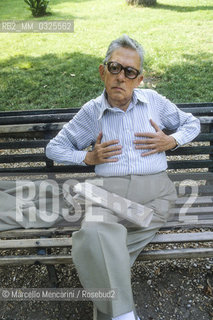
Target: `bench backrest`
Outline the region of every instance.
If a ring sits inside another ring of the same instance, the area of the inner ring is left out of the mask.
[[[79,109],[55,109],[53,110],[17,111],[11,112],[0,112],[0,176],[13,179],[21,175],[27,178],[32,175],[36,178],[44,177],[53,178],[61,178],[61,174],[76,173],[87,173],[95,171],[93,167],[59,165],[45,157],[45,148],[50,139],[55,136],[65,123],[72,119]],[[174,217],[168,222],[167,227],[182,226],[186,225],[190,226],[197,225],[212,226],[213,222],[212,218],[213,170],[213,103],[198,103],[196,104],[177,104],[181,109],[194,115],[200,119],[201,123],[201,132],[194,142],[186,146],[178,148],[176,151],[167,151],[168,161],[168,171],[171,179],[175,182],[179,196],[176,206],[172,210]]]
[[[91,167],[75,166],[59,165],[46,158],[45,153],[45,147],[49,140],[56,135],[65,123],[72,119],[79,109],[56,109],[52,110],[17,111],[11,112],[0,112],[0,175],[21,174],[69,173],[91,172],[95,169]],[[195,179],[207,174],[213,171],[213,103],[198,103],[194,104],[177,104],[183,111],[191,113],[200,119],[202,127],[200,135],[190,144],[173,151],[167,151],[168,161],[168,168],[176,173],[181,170],[181,172],[191,170],[190,177],[194,174]],[[197,169],[203,170],[197,173]]]

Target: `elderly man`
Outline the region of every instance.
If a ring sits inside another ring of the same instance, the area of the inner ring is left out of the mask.
[[[120,38],[115,40],[110,44],[103,64],[99,65],[99,71],[105,87],[102,95],[84,105],[78,113],[58,134],[48,145],[46,152],[49,158],[66,164],[95,165],[95,173],[103,179],[103,188],[109,191],[153,209],[154,213],[149,226],[145,228],[134,227],[129,228],[119,222],[108,208],[97,206],[93,207],[93,214],[101,215],[105,218],[101,221],[83,221],[81,229],[73,234],[73,260],[84,288],[112,288],[118,290],[117,299],[94,301],[97,308],[97,320],[139,320],[135,310],[131,286],[131,267],[141,250],[151,241],[155,234],[167,221],[170,204],[176,197],[175,187],[166,174],[167,164],[165,150],[174,149],[192,140],[198,135],[200,127],[199,121],[190,114],[184,113],[168,100],[154,91],[146,89],[136,89],[142,80],[143,49],[136,41],[124,35]],[[172,135],[166,135],[162,129],[172,130]],[[94,145],[92,151],[83,150],[90,145]]]

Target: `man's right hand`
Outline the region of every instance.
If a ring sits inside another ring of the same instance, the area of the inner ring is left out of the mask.
[[[115,158],[109,159],[111,157],[122,153],[122,146],[120,145],[114,145],[119,143],[119,140],[112,140],[101,143],[102,136],[102,132],[100,132],[98,136],[93,150],[88,152],[87,152],[86,156],[84,160],[85,164],[90,165],[95,165],[105,163],[113,162],[117,162],[119,158]]]

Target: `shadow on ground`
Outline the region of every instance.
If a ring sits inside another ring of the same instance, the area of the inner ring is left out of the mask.
[[[165,4],[157,3],[157,5],[152,8],[157,9],[162,9],[174,11],[179,12],[188,12],[201,11],[206,10],[211,11],[213,8],[213,6],[210,6],[206,5],[200,6],[196,5],[196,1],[194,6],[181,6]]]
[[[164,71],[158,75],[152,67],[152,57],[146,61],[145,68],[147,70],[145,76],[145,87],[155,89],[160,93],[167,96],[168,98],[177,103],[192,102],[209,102],[213,101],[212,82],[212,78],[210,70],[212,69],[212,55],[206,52],[195,55],[187,54],[183,54],[180,63],[169,65],[164,67]]]
[[[73,53],[65,53],[60,56],[53,54],[49,54],[38,57],[26,56],[19,56],[11,58],[0,63],[1,74],[0,75],[0,110],[17,110],[61,108],[72,108],[80,107],[85,103],[101,94],[103,87],[99,74],[98,69],[99,64],[102,63],[102,58],[87,54],[77,52]],[[195,55],[183,54],[179,63],[170,65],[165,65],[162,73],[156,73],[152,66],[152,62],[155,57],[147,57],[145,64],[145,88],[155,89],[160,93],[177,103],[184,102],[208,102],[213,101],[212,81],[210,71],[212,68],[212,58],[210,53],[202,53]]]
[[[59,57],[55,54],[48,54],[40,57],[22,56],[13,57],[0,63],[1,74],[0,75],[0,110],[15,110],[43,108],[79,107],[85,102],[99,95],[103,91],[103,86],[99,76],[98,67],[103,60],[95,56],[75,52],[77,53],[65,53]]]

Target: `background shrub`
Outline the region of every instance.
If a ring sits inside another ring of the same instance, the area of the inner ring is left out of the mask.
[[[47,14],[46,10],[49,3],[49,0],[24,0],[29,6],[29,10],[31,10],[32,14],[34,17],[38,17],[43,16]]]

